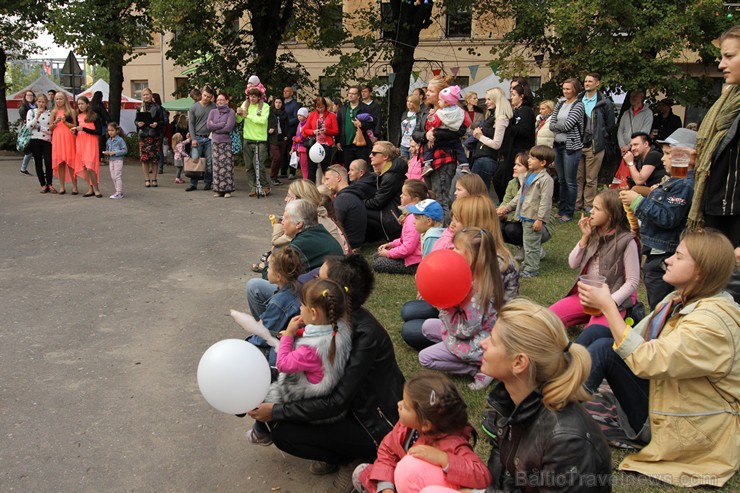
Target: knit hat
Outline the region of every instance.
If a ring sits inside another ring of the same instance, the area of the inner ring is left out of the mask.
[[[440,92],[440,97],[447,103],[451,106],[457,104],[460,98],[460,87],[456,85],[455,86],[451,86],[444,89]]]
[[[444,213],[441,205],[437,201],[430,199],[426,199],[417,203],[406,206],[407,213],[429,216],[434,221],[438,222],[442,220]]]
[[[298,116],[302,116],[307,118],[309,114],[309,110],[305,107],[301,107],[298,111],[297,114]]]
[[[250,84],[254,86],[257,86],[261,84],[261,82],[258,76],[254,75],[253,75],[248,78],[248,84]]]

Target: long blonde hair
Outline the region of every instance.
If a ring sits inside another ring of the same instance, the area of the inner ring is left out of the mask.
[[[303,179],[292,181],[289,187],[289,191],[294,194],[297,199],[304,199],[309,201],[317,207],[321,205],[321,195],[317,187],[313,182]]]
[[[495,103],[494,114],[496,119],[503,118],[507,120],[511,119],[513,115],[513,110],[509,101],[502,89],[496,87],[486,91],[486,97]],[[490,117],[490,110],[488,110],[486,114],[486,118]]]
[[[498,333],[507,355],[526,354],[529,359],[529,375],[530,383],[542,387],[543,402],[547,409],[557,411],[569,404],[587,401],[591,396],[584,386],[591,369],[591,359],[587,349],[579,344],[571,344],[567,337],[564,325],[558,316],[548,309],[524,298],[516,298],[507,302],[498,312]]]
[[[490,232],[494,241],[497,253],[502,256],[504,263],[508,264],[511,259],[511,255],[505,244],[501,230],[500,221],[496,212],[496,208],[492,201],[488,195],[471,195],[466,197],[462,197],[454,201],[451,208],[452,216],[464,227],[481,228]]]
[[[490,232],[484,229],[474,227],[470,228],[466,227],[455,234],[453,241],[456,248],[467,251],[468,257],[471,261],[471,268],[476,297],[481,308],[485,310],[492,299],[494,307],[497,312],[504,304],[504,288],[499,266],[496,244]]]

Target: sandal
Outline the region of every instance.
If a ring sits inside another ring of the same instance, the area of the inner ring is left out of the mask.
[[[157,186],[158,188],[158,184],[156,179],[155,179],[151,181],[151,186],[156,188]]]
[[[146,180],[145,183],[145,187],[149,188],[150,186],[151,188],[151,184],[150,180]]]

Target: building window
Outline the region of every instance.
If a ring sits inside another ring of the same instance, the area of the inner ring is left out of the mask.
[[[188,79],[185,77],[174,77],[175,87],[174,97],[178,98],[183,98],[189,96],[189,90]]]
[[[141,94],[144,89],[149,86],[148,80],[131,80],[131,94],[133,98],[137,99],[141,99]]]
[[[393,14],[391,4],[390,2],[381,2],[381,12],[381,39],[393,39],[395,36],[395,25],[393,21]]]
[[[541,77],[528,77],[528,83],[532,92],[536,94],[541,88]]]
[[[320,76],[319,79],[319,94],[324,97],[330,99],[342,96],[341,95],[341,84],[338,78],[334,77]],[[331,103],[328,100],[327,103]]]
[[[469,7],[466,9],[461,9],[454,12],[448,11],[446,17],[446,24],[445,33],[447,38],[471,37],[472,29],[472,13]]]

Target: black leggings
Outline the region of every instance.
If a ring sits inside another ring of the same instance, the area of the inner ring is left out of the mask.
[[[31,139],[29,146],[34,159],[34,162],[37,176],[41,187],[49,186],[52,185],[53,174],[52,163],[52,159],[51,150],[52,152],[51,142],[39,139]]]
[[[270,423],[272,430],[272,439],[277,448],[291,455],[310,460],[323,461],[332,464],[343,465],[357,459],[363,459],[372,462],[376,457],[377,452],[376,447],[370,436],[356,420],[350,417],[345,417],[339,421],[323,425],[314,425],[309,423],[285,421]]]

